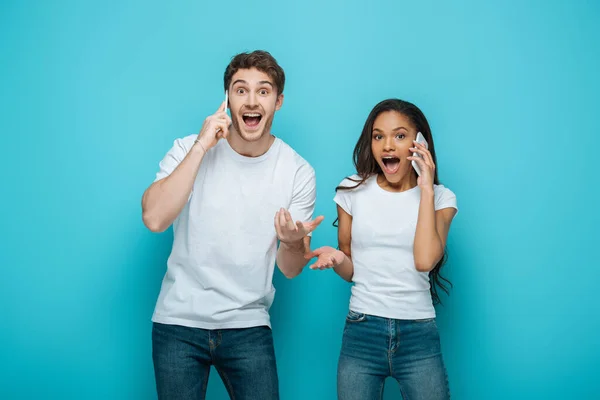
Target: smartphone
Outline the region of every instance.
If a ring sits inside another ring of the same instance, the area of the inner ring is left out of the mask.
[[[227,113],[228,103],[228,92],[226,89],[225,94],[225,105],[226,107],[224,111]],[[221,132],[223,130],[220,128],[217,129],[217,134]]]
[[[421,132],[418,132],[416,139],[417,143],[423,143],[428,150],[428,144]],[[420,169],[418,163],[414,160],[412,160],[412,165],[415,170],[416,171],[418,176],[420,176]],[[420,154],[415,152],[414,154],[413,152],[413,157],[418,157],[423,158]]]

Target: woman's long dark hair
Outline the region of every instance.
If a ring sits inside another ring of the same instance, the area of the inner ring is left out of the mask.
[[[349,179],[357,183],[354,187],[338,186],[335,191],[353,189],[365,183],[367,179],[374,175],[384,174],[373,155],[371,146],[373,125],[376,118],[383,112],[392,111],[398,112],[410,120],[414,125],[418,132],[421,132],[428,143],[428,148],[436,167],[434,174],[434,184],[439,184],[435,149],[430,127],[426,118],[420,109],[412,103],[397,99],[387,99],[377,104],[370,113],[365,123],[361,134],[354,150],[353,156],[353,160],[359,179]],[[438,294],[438,287],[448,294],[452,284],[449,280],[442,276],[440,272],[447,259],[446,249],[444,249],[444,254],[442,258],[433,269],[429,273],[430,283],[430,291],[434,305],[442,303]],[[333,226],[336,226],[337,219]]]

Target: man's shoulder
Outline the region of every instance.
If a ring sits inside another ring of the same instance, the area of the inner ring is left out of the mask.
[[[283,140],[279,138],[276,139],[280,142],[280,158],[291,166],[296,169],[303,170],[310,173],[314,173],[314,169],[306,159],[302,157],[299,153]]]

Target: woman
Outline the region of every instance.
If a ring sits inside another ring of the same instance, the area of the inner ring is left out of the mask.
[[[433,400],[449,398],[447,377],[441,353],[434,306],[439,301],[436,285],[447,291],[442,281],[450,283],[439,275],[445,256],[445,245],[451,222],[457,211],[455,194],[438,183],[434,145],[429,125],[423,113],[413,104],[398,99],[390,99],[377,104],[369,115],[354,151],[354,163],[358,174],[343,180],[336,190],[339,250],[329,247],[320,247],[307,256],[318,258],[311,268],[316,269],[333,268],[338,275],[347,281],[354,282],[338,366],[338,398],[342,400],[382,399],[385,378],[391,376],[398,381],[404,400]],[[429,146],[415,142],[419,131],[426,140]],[[420,177],[412,164],[413,160],[420,169]]]

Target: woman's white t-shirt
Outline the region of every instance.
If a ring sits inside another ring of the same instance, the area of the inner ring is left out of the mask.
[[[416,271],[414,260],[413,249],[421,192],[418,186],[404,192],[390,192],[383,189],[377,184],[377,176],[374,175],[357,188],[348,190],[338,189],[334,198],[335,202],[352,217],[351,242],[351,253],[354,269],[352,293],[350,301],[350,309],[356,312],[396,319],[419,319],[435,317],[435,310],[432,303],[428,273]],[[434,185],[435,211],[451,207],[458,210],[455,193],[441,185]],[[350,179],[360,181],[359,176],[355,175],[342,181],[340,186],[353,187],[358,184]]]

